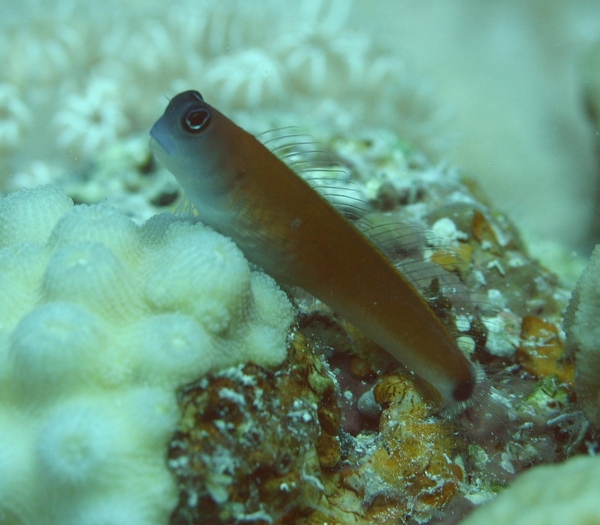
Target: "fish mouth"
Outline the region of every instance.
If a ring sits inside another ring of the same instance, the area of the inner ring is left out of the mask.
[[[161,117],[153,126],[150,131],[151,139],[150,144],[153,151],[155,151],[155,143],[170,156],[175,156],[177,152],[176,144],[172,137],[167,125]]]

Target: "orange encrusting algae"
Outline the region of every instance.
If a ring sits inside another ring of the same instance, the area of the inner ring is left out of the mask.
[[[435,387],[446,404],[452,406],[471,397],[477,382],[472,365],[459,349],[454,339],[418,292],[380,250],[330,203],[255,138],[205,102],[197,91],[186,91],[172,98],[164,114],[151,129],[153,152],[161,163],[175,175],[204,223],[234,240],[250,261],[258,265],[280,282],[301,287],[343,316],[407,367]]]

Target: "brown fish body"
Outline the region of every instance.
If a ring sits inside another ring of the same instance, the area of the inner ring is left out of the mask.
[[[226,137],[226,145],[219,161],[219,185],[225,181],[226,192],[218,198],[218,205],[200,215],[210,226],[233,239],[249,259],[281,282],[302,287],[348,320],[411,370],[434,386],[448,404],[469,399],[475,384],[472,365],[459,349],[454,339],[418,292],[381,251],[331,204],[255,138],[213,108],[203,103],[210,113],[212,131]],[[184,182],[207,176],[201,167],[196,175],[187,172],[182,178],[177,171],[194,169],[194,164],[169,166],[170,159],[159,153],[158,157],[177,176],[198,209],[204,205],[194,199],[194,188],[188,188]],[[160,119],[153,129],[153,136],[159,144],[163,131]],[[210,147],[208,141],[199,148]]]

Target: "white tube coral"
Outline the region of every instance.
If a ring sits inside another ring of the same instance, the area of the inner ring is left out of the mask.
[[[292,306],[270,277],[251,271],[242,254],[232,242],[188,218],[167,214],[153,218],[141,227],[106,205],[76,206],[57,188],[45,186],[11,195],[0,202],[0,343],[0,522],[15,524],[166,524],[177,499],[177,490],[166,464],[166,446],[174,432],[178,416],[175,389],[209,372],[251,360],[264,366],[279,365],[285,357],[287,332],[292,319]]]
[[[72,1],[67,4],[54,0],[35,1],[15,7],[13,20],[1,19],[0,47],[0,160],[11,167],[3,177],[31,172],[31,161],[43,162],[47,169],[37,171],[37,177],[55,173],[54,166],[71,168],[93,160],[127,136],[147,129],[164,107],[164,98],[194,86],[211,93],[211,100],[225,109],[284,110],[298,124],[298,116],[305,121],[313,116],[362,126],[386,121],[396,130],[411,121],[406,131],[410,138],[438,141],[430,129],[440,123],[435,105],[406,71],[400,60],[385,60],[383,71],[379,60],[389,54],[372,43],[367,33],[347,30],[352,1],[304,0],[283,5],[275,0],[249,2],[242,0],[184,0],[174,9],[161,2]],[[282,123],[259,121],[254,113],[255,133]],[[331,116],[322,114],[322,97],[335,99],[340,104],[329,104]]]
[[[167,313],[147,317],[139,324],[132,340],[133,347],[139,349],[140,353],[136,357],[134,373],[146,378],[145,382],[150,386],[170,387],[171,385],[191,380],[198,376],[198,369],[202,367],[203,361],[219,362],[220,358],[212,340],[204,329],[192,317],[179,313]]]
[[[0,479],[0,523],[24,525],[34,525],[33,513],[30,508],[28,493],[34,478],[34,462],[31,452],[31,434],[27,425],[26,418],[16,410],[0,410],[0,470],[1,474]]]
[[[65,97],[61,108],[55,117],[55,122],[59,129],[58,144],[67,149],[75,149],[79,154],[91,156],[107,146],[115,143],[118,138],[124,136],[129,130],[129,123],[124,111],[122,98],[119,93],[125,88],[112,79],[102,78],[95,78],[89,82],[83,94],[77,93],[72,93]]]

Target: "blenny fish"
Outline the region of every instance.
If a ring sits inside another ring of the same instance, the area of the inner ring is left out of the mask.
[[[472,398],[480,379],[474,366],[458,347],[452,335],[409,281],[371,240],[326,199],[258,140],[205,101],[199,92],[184,91],[171,99],[164,113],[151,129],[151,149],[161,164],[175,175],[202,222],[235,241],[248,259],[280,282],[302,288],[340,314],[409,369],[432,385],[440,394],[443,406],[453,409]]]

